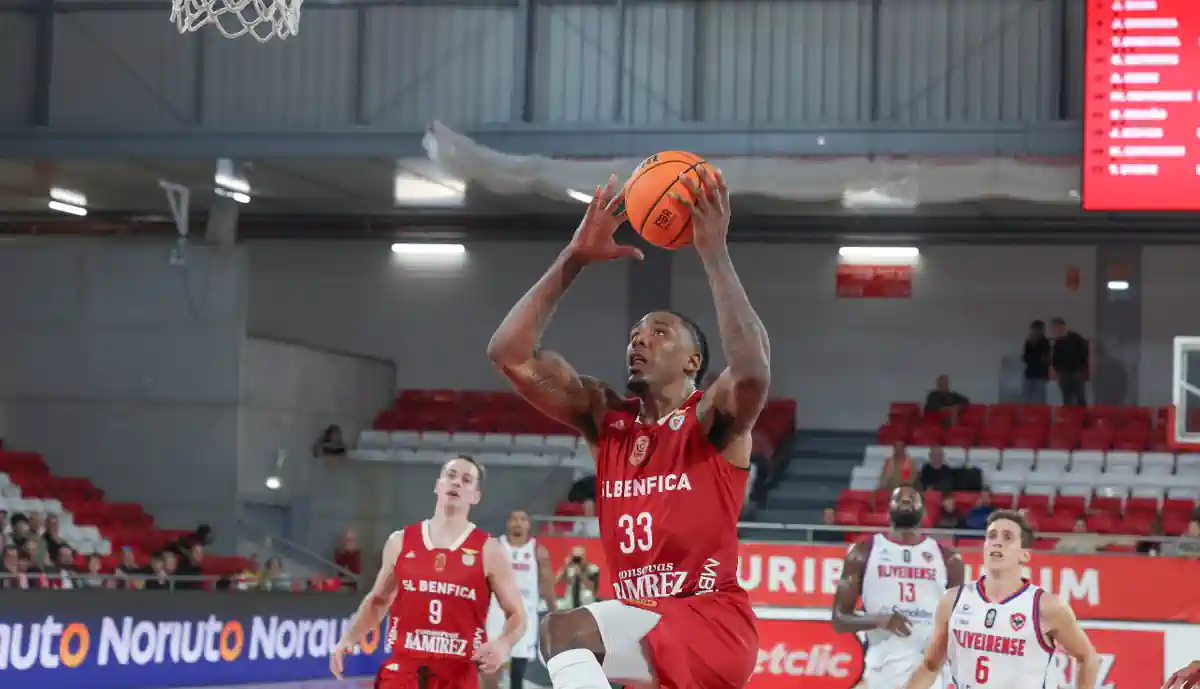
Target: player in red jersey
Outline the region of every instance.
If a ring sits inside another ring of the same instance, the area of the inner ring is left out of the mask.
[[[489,343],[489,358],[526,399],[548,416],[577,428],[589,442],[597,465],[597,514],[607,563],[618,599],[548,616],[542,625],[541,646],[555,689],[607,689],[609,679],[628,685],[694,689],[741,689],[752,675],[759,651],[754,613],[736,578],[738,547],[736,524],[745,493],[751,443],[750,432],[766,400],[770,377],[768,337],[735,272],[726,245],[730,202],[722,177],[704,172],[700,185],[689,184],[694,227],[694,244],[709,278],[727,367],[707,391],[696,390],[710,361],[704,336],[692,321],[672,312],[651,312],[632,327],[627,348],[629,398],[624,399],[598,379],[581,376],[559,356],[537,345],[555,307],[571,283],[589,263],[620,258],[642,258],[638,249],[617,245],[612,235],[624,219],[614,177],[595,196],[575,235],[553,266],[509,313]]]
[[[480,500],[481,467],[469,456],[457,456],[446,463],[435,485],[437,500],[434,517],[391,534],[382,552],[383,567],[335,650],[330,665],[333,675],[342,679],[344,657],[388,614],[387,639],[393,653],[380,669],[375,682],[376,689],[467,689],[478,686],[478,671],[495,672],[505,660],[512,645],[521,638],[526,623],[524,607],[508,556],[500,544],[468,521],[469,509]],[[499,638],[485,641],[487,612],[493,593],[507,618]]]

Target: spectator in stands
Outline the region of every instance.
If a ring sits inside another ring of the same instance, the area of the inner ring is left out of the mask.
[[[1087,520],[1084,516],[1080,516],[1075,519],[1071,533],[1060,538],[1052,549],[1056,552],[1075,554],[1091,554],[1097,552],[1112,540],[1090,532],[1087,525]]]
[[[1200,559],[1200,518],[1193,515],[1182,538],[1178,541],[1165,548],[1163,554],[1169,556],[1193,559]]]
[[[122,588],[134,589],[143,587],[140,580],[137,577],[147,573],[147,570],[138,566],[135,554],[131,547],[126,546],[121,549],[119,558],[119,562],[114,569],[114,574],[118,579]]]
[[[958,514],[957,504],[953,492],[944,488],[941,497],[941,508],[939,516],[934,525],[935,528],[944,529],[960,529],[964,528],[963,518]]]
[[[955,470],[944,463],[944,453],[941,447],[934,447],[930,448],[929,462],[921,470],[919,476],[920,485],[926,490],[937,490],[942,491],[953,490],[955,483]]]
[[[28,583],[28,588],[45,588],[44,569],[29,555],[28,548],[32,547],[36,549],[38,541],[31,538],[26,540],[24,545],[20,552],[19,559],[19,569],[25,576]]]
[[[913,463],[907,452],[907,448],[904,442],[893,443],[893,453],[885,460],[880,477],[879,490],[889,494],[898,486],[905,483],[912,483],[915,471]]]
[[[582,503],[596,500],[596,478],[594,474],[583,477],[575,481],[570,488],[568,492],[567,499],[569,502]]]
[[[28,517],[29,521],[29,526],[31,534],[40,537],[45,534],[45,516],[40,512],[35,511],[29,513]]]
[[[50,589],[74,589],[80,586],[78,580],[79,571],[75,564],[75,554],[70,546],[62,545],[56,551],[56,558],[52,565],[48,567],[46,572]]]
[[[289,578],[284,571],[282,561],[279,557],[273,556],[268,558],[263,570],[258,578],[257,588],[261,591],[269,591],[290,590],[291,586]]]
[[[25,539],[23,543],[24,556],[28,558],[34,566],[36,566],[39,572],[44,571],[52,565],[51,561],[47,558],[45,550],[42,546],[42,539],[31,537]]]
[[[1044,321],[1036,320],[1031,323],[1030,331],[1024,344],[1022,359],[1024,366],[1024,377],[1022,391],[1022,401],[1027,404],[1045,404],[1047,386],[1049,377],[1051,346],[1046,334]]]
[[[95,589],[102,588],[114,588],[114,580],[104,578],[102,573],[103,561],[99,555],[93,554],[87,557],[86,566],[86,572],[80,576],[79,581],[81,588]]]
[[[1059,317],[1052,320],[1053,339],[1051,353],[1051,368],[1052,376],[1057,379],[1062,396],[1062,403],[1067,406],[1086,406],[1086,384],[1089,367],[1089,345],[1087,340],[1077,333],[1068,329],[1064,319]]]
[[[347,449],[340,426],[331,423],[323,432],[314,446],[314,456],[343,456],[347,453]]]
[[[68,544],[60,535],[60,521],[58,515],[49,515],[46,519],[42,539],[44,543],[44,549],[47,555],[49,561],[57,561],[58,550]]]
[[[8,514],[6,510],[0,508],[0,537],[2,537],[10,535],[12,528],[8,518]]]
[[[11,532],[10,543],[15,546],[22,547],[31,534],[29,521],[25,514],[17,512],[12,515],[10,520],[11,526]]]
[[[141,572],[148,577],[144,583],[144,589],[163,590],[172,588],[172,573],[175,567],[175,558],[173,553],[169,551],[157,551],[151,555],[148,571]]]
[[[184,590],[204,588],[202,579],[203,573],[204,544],[195,540],[185,540],[179,547],[172,550],[177,556],[177,564],[173,573],[181,578],[176,584],[176,588]]]
[[[2,561],[0,561],[0,589],[28,588],[28,583],[20,565],[20,552],[17,546],[9,544],[4,547]]]
[[[586,549],[581,546],[576,546],[571,552],[556,577],[556,586],[565,584],[565,595],[558,605],[558,611],[569,610],[584,606],[596,600],[599,580],[599,567],[588,561]]]
[[[936,413],[942,413],[944,417],[944,424],[949,425],[965,405],[969,404],[969,399],[957,392],[951,390],[948,375],[942,374],[937,377],[934,388],[927,395],[924,407],[925,414]]]
[[[334,563],[357,576],[361,574],[361,551],[357,539],[357,535],[354,529],[347,529],[342,535],[334,551]]]
[[[984,530],[989,516],[996,509],[992,504],[992,496],[989,489],[984,488],[979,494],[978,499],[975,505],[968,513],[964,519],[964,524],[965,528],[975,530]]]
[[[252,554],[246,560],[245,566],[242,572],[237,576],[237,588],[242,591],[249,590],[256,587],[262,571],[262,566],[258,554]]]

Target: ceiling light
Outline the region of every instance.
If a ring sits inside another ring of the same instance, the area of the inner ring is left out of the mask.
[[[62,188],[52,187],[49,194],[51,199],[66,204],[74,206],[83,207],[87,207],[87,199],[84,194],[74,191]]]
[[[64,213],[79,216],[87,216],[87,209],[83,207],[51,199],[47,204],[50,209]]]
[[[265,481],[265,485],[268,489],[273,490],[278,490],[282,487],[282,483],[280,478],[276,476],[268,476]]]
[[[435,179],[399,172],[394,176],[393,194],[395,204],[403,206],[458,206],[463,204],[465,200],[466,185],[462,181],[451,178]]]
[[[228,198],[242,204],[248,204],[252,198],[248,194],[229,190],[221,187],[218,187],[214,190],[217,195]]]
[[[1107,289],[1113,291],[1124,291],[1130,289],[1130,283],[1125,280],[1111,280],[1107,282]]]
[[[573,199],[585,203],[591,203],[593,197],[577,190],[569,189],[567,191],[567,195]]]
[[[465,246],[461,244],[419,243],[393,243],[390,248],[393,253],[406,256],[462,256],[465,252]]]
[[[857,246],[846,246],[838,248],[840,258],[857,260],[868,259],[914,260],[919,257],[921,251],[916,247]]]
[[[219,172],[214,175],[214,181],[218,186],[231,191],[247,194],[251,191],[250,185],[246,180],[235,177],[229,174]]]

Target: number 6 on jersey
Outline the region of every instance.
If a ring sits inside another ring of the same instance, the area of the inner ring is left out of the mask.
[[[621,553],[630,554],[636,550],[649,551],[653,545],[652,526],[652,515],[648,512],[641,512],[635,516],[628,514],[621,515],[617,521],[618,528],[623,529],[624,535],[619,544]]]

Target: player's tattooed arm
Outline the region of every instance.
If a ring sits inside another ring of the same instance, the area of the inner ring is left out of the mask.
[[[851,546],[843,562],[842,574],[835,592],[832,613],[832,625],[836,633],[856,633],[862,631],[877,629],[887,629],[900,636],[908,636],[911,632],[911,627],[907,619],[898,613],[887,615],[871,615],[859,613],[857,609],[858,601],[862,593],[862,585],[869,554],[869,541],[862,541]]]
[[[550,612],[557,611],[556,578],[548,550],[543,546],[539,545],[537,549],[537,555],[539,571],[539,584],[540,594]]]
[[[597,409],[616,394],[598,380],[580,375],[561,355],[540,346],[540,340],[558,304],[570,285],[586,265],[569,250],[563,252],[550,269],[511,309],[489,342],[488,355],[494,365],[523,397],[544,414],[581,431],[590,440],[597,440]]]
[[[1078,672],[1075,686],[1079,689],[1094,689],[1099,674],[1100,662],[1098,653],[1081,627],[1072,609],[1056,596],[1043,593],[1039,598],[1039,615],[1042,627],[1037,632],[1045,637],[1051,647],[1057,645],[1078,662]]]
[[[922,662],[913,672],[902,689],[929,689],[938,678],[947,659],[949,635],[949,620],[959,596],[960,588],[956,587],[948,590],[939,602],[935,615],[933,631]]]

